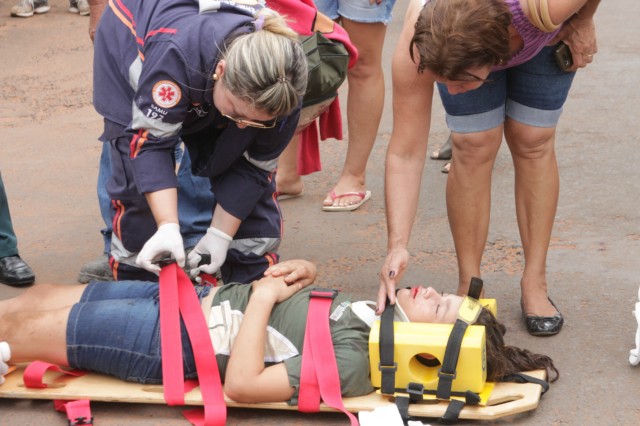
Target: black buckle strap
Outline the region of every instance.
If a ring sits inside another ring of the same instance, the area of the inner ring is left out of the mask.
[[[456,376],[456,369],[463,337],[469,324],[470,318],[466,318],[459,313],[456,321],[448,339],[443,361],[438,373],[439,378],[436,396],[440,399],[450,399],[452,383]],[[472,277],[468,294],[470,298],[475,299],[472,305],[477,304],[477,300],[483,288],[483,282],[480,278]],[[471,302],[471,299],[465,299],[465,301]],[[474,311],[478,316],[478,310]],[[462,321],[463,317],[467,321]]]
[[[381,316],[381,321],[379,337],[379,348],[380,362],[378,367],[381,372],[381,393],[389,395],[393,394],[395,390],[395,373],[397,369],[397,364],[394,360],[394,325],[393,321],[394,317],[395,306],[389,304],[387,299],[387,304]]]
[[[339,292],[338,290],[326,288],[314,288],[309,294],[310,297],[327,298],[331,299],[335,299]]]
[[[459,416],[461,411],[465,404],[466,403],[460,400],[455,399],[450,402],[443,416],[439,420],[440,423],[445,424],[454,424],[458,422]]]
[[[416,403],[422,401],[424,398],[424,385],[419,383],[411,382],[406,386],[406,392],[409,396],[410,403]]]
[[[405,396],[397,396],[395,399],[395,403],[400,415],[403,422],[406,425],[409,420],[411,419],[409,415],[408,411],[410,400],[410,398]]]
[[[467,295],[477,300],[479,300],[482,291],[483,285],[483,280],[477,277],[472,277],[471,280],[469,289]]]
[[[86,417],[76,417],[76,418],[72,420],[68,420],[68,425],[71,426],[88,425],[92,425],[94,421],[93,417],[88,418]]]
[[[448,339],[443,361],[442,362],[442,366],[438,372],[439,379],[436,396],[440,399],[449,399],[451,394],[452,381],[456,378],[456,368],[459,356],[462,339],[468,326],[466,322],[458,319],[455,324]]]
[[[418,402],[423,401],[424,397],[424,387],[421,383],[410,382],[404,390],[398,390],[401,392],[405,392],[409,396],[400,395],[396,396],[395,401],[396,406],[405,425],[411,418],[408,411],[409,407],[409,404]]]
[[[547,392],[549,388],[549,384],[547,381],[522,373],[514,373],[514,374],[506,376],[499,380],[504,382],[527,383],[534,383],[540,385],[542,388],[542,396]]]
[[[458,422],[460,414],[465,405],[478,405],[480,402],[480,396],[475,393],[470,391],[466,391],[464,395],[465,397],[465,401],[460,400],[456,399],[452,399],[445,412],[443,416],[439,419],[439,423],[446,424],[454,424]]]

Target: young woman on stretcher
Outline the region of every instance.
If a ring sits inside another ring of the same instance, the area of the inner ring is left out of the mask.
[[[6,373],[7,363],[40,360],[74,368],[108,374],[128,381],[148,383],[162,383],[159,324],[158,283],[134,282],[95,282],[85,286],[37,285],[14,299],[0,301],[0,374]],[[216,288],[196,286],[208,324],[226,394],[235,401],[250,403],[286,401],[297,405],[302,351],[311,284],[316,276],[316,267],[308,261],[294,260],[280,263],[268,269],[263,278],[249,285],[231,284]],[[351,397],[370,393],[374,390],[369,380],[368,340],[371,324],[375,319],[373,302],[350,302],[348,297],[340,293],[333,301],[331,309],[331,330],[343,395]],[[504,327],[484,308],[476,324],[486,325],[488,380],[494,381],[503,376],[522,371],[545,369],[557,379],[558,373],[551,358],[503,344]],[[463,298],[452,294],[440,294],[433,289],[420,286],[398,290],[395,320],[436,323],[454,323]],[[196,376],[192,350],[183,324],[182,335],[185,377],[192,378]]]

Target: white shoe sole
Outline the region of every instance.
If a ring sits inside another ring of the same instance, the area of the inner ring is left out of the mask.
[[[36,8],[32,11],[26,12],[19,12],[17,13],[11,12],[11,16],[18,17],[30,17],[34,15],[35,14],[41,14],[46,13],[50,10],[50,6],[41,6]]]

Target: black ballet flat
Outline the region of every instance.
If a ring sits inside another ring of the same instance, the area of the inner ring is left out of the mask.
[[[542,316],[528,315],[525,310],[521,299],[521,306],[522,314],[528,333],[534,336],[548,336],[558,334],[562,327],[564,322],[564,318],[552,300],[549,298],[550,303],[552,304],[558,313],[553,316]]]

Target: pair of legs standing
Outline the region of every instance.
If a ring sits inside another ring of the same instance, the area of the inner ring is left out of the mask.
[[[351,41],[358,50],[359,58],[353,68],[348,71],[347,78],[348,83],[347,106],[348,148],[343,168],[333,191],[338,197],[333,199],[329,194],[323,202],[324,206],[346,206],[360,203],[363,197],[359,195],[340,196],[349,193],[366,193],[366,166],[376,138],[383,110],[385,90],[382,62],[382,50],[386,33],[386,26],[391,18],[391,13],[395,0],[384,0],[379,4],[370,4],[369,0],[315,0],[318,10],[338,22],[347,32]],[[300,177],[291,166],[283,168],[282,164],[295,165],[297,146],[295,138],[282,155],[289,156],[289,161],[282,161],[279,165],[277,180],[278,192],[285,194],[298,194],[302,192],[303,185]]]
[[[546,261],[549,243],[557,206],[559,190],[559,178],[555,152],[555,128],[537,128],[507,119],[504,125],[504,134],[511,152],[515,171],[515,196],[517,220],[525,259],[525,265],[521,281],[522,301],[527,313],[538,316],[551,316],[557,313],[547,298]],[[458,260],[459,276],[458,294],[466,294],[471,277],[480,275],[480,265],[488,234],[491,199],[491,181],[493,164],[502,140],[503,126],[484,132],[469,134],[453,134],[453,161],[447,182],[447,209]]]
[[[546,47],[534,58],[524,64],[489,74],[488,83],[473,91],[453,96],[447,93],[446,87],[439,85],[440,94],[447,113],[447,122],[452,132],[453,155],[446,188],[447,210],[458,261],[459,277],[458,294],[466,294],[471,277],[480,275],[480,266],[488,235],[491,201],[491,181],[493,165],[504,135],[511,153],[515,171],[515,198],[517,222],[524,254],[524,269],[520,283],[522,308],[529,333],[540,335],[556,334],[563,324],[561,315],[548,297],[548,285],[546,275],[546,261],[559,195],[559,176],[555,150],[556,127],[575,73],[565,73],[556,66],[552,53],[553,47]]]
[[[12,286],[22,286],[32,284],[35,280],[35,275],[29,266],[20,258],[17,245],[17,238],[14,231],[11,219],[8,202],[1,173],[0,174],[0,282]]]

